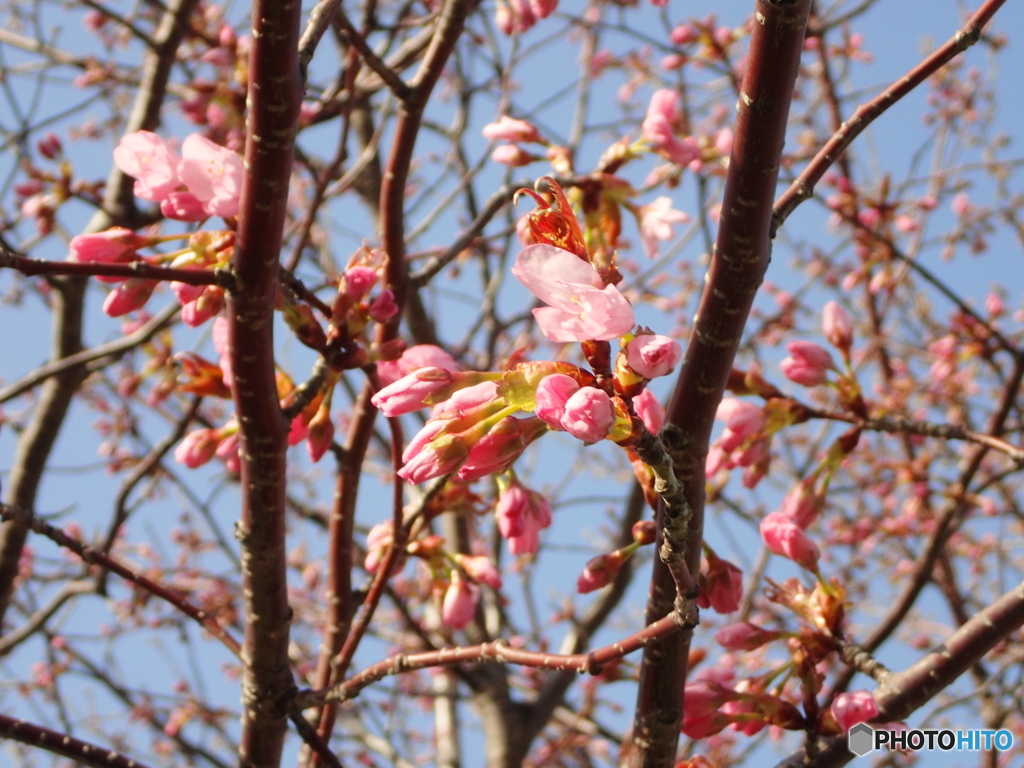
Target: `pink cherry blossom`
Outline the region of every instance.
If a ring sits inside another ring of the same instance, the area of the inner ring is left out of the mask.
[[[367,573],[373,574],[377,572],[384,557],[393,540],[393,528],[391,520],[376,524],[372,527],[367,537],[366,547],[367,553],[364,563],[364,567]]]
[[[743,591],[743,575],[741,570],[731,563],[712,554],[708,556],[708,571],[701,574],[701,591],[697,599],[698,606],[705,608],[709,607],[721,614],[728,614],[737,610],[742,599]]]
[[[645,390],[633,398],[632,403],[636,413],[649,431],[657,435],[664,423],[665,412],[654,394],[649,390]]]
[[[363,266],[355,266],[346,270],[343,277],[343,285],[346,296],[353,302],[358,302],[367,294],[376,282],[378,278],[377,270],[371,267]]]
[[[843,307],[834,301],[829,301],[824,307],[822,315],[822,327],[825,337],[837,348],[844,351],[849,350],[853,339],[853,327],[849,316]]]
[[[152,294],[158,282],[151,280],[130,278],[119,285],[108,294],[103,306],[103,312],[111,317],[119,317],[144,306]]]
[[[536,405],[535,414],[551,428],[558,431],[562,430],[561,420],[565,413],[565,405],[568,399],[580,388],[578,382],[570,376],[563,374],[552,374],[542,379],[537,388],[535,395]]]
[[[605,285],[596,271],[587,263],[568,251],[550,245],[543,244],[529,246],[520,252],[512,269],[513,274],[536,296],[550,306],[532,310],[544,334],[554,341],[562,342],[615,339],[632,329],[634,322],[632,307],[615,286]]]
[[[831,705],[831,713],[842,731],[847,731],[855,725],[863,722],[867,722],[878,716],[879,710],[874,696],[869,691],[862,690],[838,694]]]
[[[486,125],[482,130],[482,134],[485,138],[515,143],[519,142],[528,143],[542,141],[538,130],[530,122],[511,118],[503,115],[498,122]]]
[[[241,467],[241,462],[239,453],[240,439],[238,432],[233,432],[220,442],[215,453],[218,458],[225,463],[226,468],[230,473],[239,474]]]
[[[368,309],[368,313],[371,318],[380,323],[386,323],[398,313],[399,309],[395,301],[393,292],[389,289],[385,289],[371,303]]]
[[[334,436],[334,426],[330,414],[329,408],[321,406],[309,424],[306,440],[306,446],[311,461],[316,464],[331,446]]]
[[[539,531],[549,527],[552,521],[552,513],[549,503],[539,494],[526,488],[518,480],[514,480],[500,493],[495,512],[500,534],[508,540],[510,552],[514,554],[536,554],[539,544]]]
[[[747,651],[754,650],[779,637],[780,633],[766,630],[750,622],[745,621],[724,627],[716,633],[715,640],[727,651]]]
[[[190,134],[182,144],[182,159],[178,171],[181,180],[202,204],[209,215],[224,217],[236,217],[239,210],[239,200],[244,172],[242,158],[238,153],[220,146],[198,134]]]
[[[210,217],[202,202],[191,192],[185,191],[181,192],[173,192],[160,202],[161,213],[168,218],[186,222],[198,222]]]
[[[170,148],[160,136],[147,131],[139,131],[122,137],[117,148],[113,152],[114,162],[121,171],[135,179],[134,191],[136,196],[150,201],[162,201],[183,184],[178,174],[180,158],[176,152]]]
[[[190,468],[196,468],[205,464],[212,459],[218,446],[220,439],[219,431],[215,429],[202,429],[187,434],[178,445],[174,452],[175,460]]]
[[[484,381],[477,384],[457,390],[446,400],[438,404],[432,412],[432,418],[461,418],[473,409],[495,401],[498,397],[497,392],[498,385],[496,381]]]
[[[736,398],[724,398],[717,409],[716,419],[726,421],[726,429],[720,439],[719,444],[723,451],[730,453],[746,441],[760,433],[765,425],[765,416],[763,410],[755,404],[740,400]]]
[[[654,259],[659,255],[659,241],[670,241],[674,236],[673,224],[684,224],[690,221],[690,217],[686,213],[672,209],[672,199],[666,196],[661,196],[654,201],[639,208],[639,223],[641,240],[646,254],[649,258]]]
[[[727,702],[737,698],[739,694],[716,681],[707,679],[699,679],[686,684],[683,693],[683,704],[686,718],[704,718],[717,712]],[[723,729],[727,723],[722,725]]]
[[[652,97],[642,128],[643,137],[656,150],[680,167],[685,167],[700,157],[700,148],[698,142],[692,136],[681,140],[675,136],[673,125],[678,117],[678,96],[670,89],[659,89]]]
[[[491,559],[485,556],[463,556],[458,558],[458,563],[472,580],[478,583],[484,584],[494,589],[500,589],[502,585],[502,577]]]
[[[545,425],[537,418],[516,418],[509,416],[502,419],[474,444],[457,474],[460,480],[473,480],[507,470],[519,457],[530,443],[546,430]]]
[[[810,387],[819,385],[827,381],[827,371],[837,369],[829,351],[812,342],[798,340],[791,342],[786,346],[791,355],[780,362],[780,370],[791,380],[801,385]]]
[[[464,579],[457,571],[452,571],[451,582],[444,595],[441,612],[442,622],[447,626],[453,629],[461,629],[467,625],[474,615],[479,597],[479,587]]]
[[[522,167],[541,159],[542,158],[524,150],[520,147],[514,144],[503,144],[495,148],[492,153],[491,158],[494,162],[500,163],[512,167]]]
[[[411,347],[405,350],[398,360],[377,362],[377,369],[378,375],[385,386],[420,368],[431,366],[442,368],[451,371],[459,370],[459,364],[444,350],[434,345],[424,344]]]
[[[79,262],[110,263],[121,263],[131,261],[139,247],[146,245],[149,240],[136,234],[130,230],[120,227],[114,227],[101,233],[79,235],[72,238],[70,243],[68,260]]]
[[[683,24],[674,28],[670,34],[670,40],[674,45],[681,46],[691,43],[699,39],[700,35],[699,31],[692,25],[688,24]]]
[[[804,480],[799,483],[787,493],[780,507],[779,514],[793,522],[801,529],[806,529],[816,518],[821,510],[822,503],[815,492],[813,480]]]
[[[672,339],[666,336],[647,334],[642,334],[631,340],[626,346],[625,351],[628,364],[633,371],[642,376],[649,379],[666,375],[671,372],[681,359],[682,353],[680,345]]]
[[[558,4],[558,0],[529,0],[530,7],[534,14],[538,19],[542,19],[546,18],[557,9]]]
[[[387,417],[396,417],[423,408],[429,403],[425,402],[432,397],[444,398],[450,395],[454,380],[453,374],[449,371],[439,367],[427,367],[418,370],[384,387],[371,398],[371,403]]]
[[[586,594],[611,584],[617,576],[626,558],[619,550],[599,555],[588,561],[577,580],[577,591],[581,594]]]
[[[766,516],[760,524],[761,535],[765,543],[772,552],[792,560],[802,567],[817,573],[820,551],[815,543],[793,521],[776,511]]]
[[[608,434],[615,421],[615,414],[611,399],[603,390],[588,386],[580,388],[567,399],[561,422],[562,427],[573,436],[586,442],[596,442],[604,439]]]

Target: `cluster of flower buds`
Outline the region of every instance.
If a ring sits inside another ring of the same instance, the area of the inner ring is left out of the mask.
[[[788,730],[799,730],[806,727],[806,719],[794,705],[780,696],[768,692],[768,688],[776,672],[761,677],[746,679],[731,688],[711,679],[700,679],[686,685],[684,689],[684,716],[682,731],[688,736],[695,739],[711,736],[728,727],[749,735],[755,734],[769,724]]]
[[[205,464],[215,457],[223,461],[229,472],[236,473],[240,470],[238,427],[237,422],[232,421],[222,427],[197,430],[186,435],[176,448],[174,454],[176,461],[190,468],[196,468]]]
[[[700,608],[711,608],[722,614],[728,614],[738,610],[743,594],[743,573],[738,567],[718,556],[708,544],[703,543],[704,561],[698,580],[700,591],[696,601]]]
[[[492,154],[492,160],[513,167],[520,167],[542,159],[540,155],[535,155],[523,149],[518,145],[533,143],[551,148],[550,142],[542,136],[536,127],[527,121],[515,119],[503,114],[498,121],[484,126],[481,133],[486,139],[507,142],[496,147]]]
[[[453,629],[461,629],[473,618],[479,598],[481,584],[496,590],[502,588],[502,579],[500,573],[490,558],[481,555],[451,554],[444,549],[445,538],[435,535],[428,535],[406,545],[401,557],[410,556],[420,559],[430,573],[433,589],[440,602],[442,623]],[[387,552],[394,545],[393,528],[390,520],[376,525],[370,530],[367,540],[367,553],[364,564],[366,571],[372,575],[378,572]]]
[[[552,524],[552,509],[543,496],[520,483],[513,472],[498,476],[499,495],[495,510],[495,516],[500,534],[508,541],[510,553],[517,555],[535,555],[539,547],[539,533]]]

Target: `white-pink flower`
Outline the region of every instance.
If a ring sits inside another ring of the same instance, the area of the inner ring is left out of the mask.
[[[596,271],[587,263],[568,251],[546,244],[528,246],[518,256],[511,271],[531,292],[549,306],[532,310],[533,314],[545,335],[553,341],[564,342],[591,340],[612,340],[630,331],[635,323],[632,308],[615,286],[605,285]]]
[[[684,224],[690,221],[690,217],[685,213],[672,208],[672,199],[666,196],[659,197],[653,202],[639,208],[639,220],[640,236],[646,255],[651,259],[657,258],[659,251],[659,241],[667,241],[674,237],[673,224]]]
[[[845,732],[857,724],[876,718],[879,712],[876,700],[870,692],[862,690],[837,695],[831,706],[831,712],[840,728]]]
[[[240,194],[244,170],[242,158],[238,153],[220,146],[198,134],[192,134],[184,140],[182,147],[182,160],[178,169],[180,179],[203,205],[206,212],[210,215],[225,217],[238,216]]]
[[[162,201],[179,188],[182,183],[178,175],[179,157],[159,135],[146,131],[139,131],[124,136],[113,152],[114,162],[121,171],[135,179],[134,191],[136,196],[147,200]]]
[[[498,122],[488,124],[482,130],[482,134],[485,138],[510,142],[538,142],[542,141],[539,133],[535,126],[526,121],[516,119],[503,115]]]
[[[602,440],[607,436],[615,421],[615,414],[611,399],[603,390],[587,386],[579,389],[568,398],[565,404],[565,411],[561,420],[561,426],[571,435],[586,442],[596,442]]]

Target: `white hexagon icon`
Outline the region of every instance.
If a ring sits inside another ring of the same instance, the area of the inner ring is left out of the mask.
[[[864,723],[860,723],[851,728],[848,733],[848,746],[850,751],[858,756],[864,756],[873,750],[874,736],[874,731],[871,727]]]

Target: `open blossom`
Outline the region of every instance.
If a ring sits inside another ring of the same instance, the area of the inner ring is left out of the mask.
[[[667,241],[674,237],[673,224],[686,224],[691,218],[685,213],[672,208],[672,199],[666,196],[661,196],[654,201],[639,208],[639,218],[640,236],[646,255],[652,259],[657,258],[659,251],[659,241]]]
[[[672,371],[682,357],[682,351],[680,345],[672,339],[665,336],[649,334],[643,334],[637,336],[626,345],[625,351],[628,364],[633,371],[642,376],[649,379],[666,375]]]
[[[533,309],[533,314],[545,335],[554,341],[563,342],[591,340],[612,340],[630,331],[635,323],[632,308],[615,286],[605,285],[596,271],[587,263],[568,251],[549,245],[531,245],[520,252],[512,269],[513,274],[536,296],[550,306]]]
[[[812,342],[798,340],[788,343],[787,348],[791,355],[780,363],[780,370],[791,380],[804,386],[817,386],[827,381],[827,370],[836,370],[835,364],[829,352],[822,347]]]
[[[879,712],[876,700],[870,692],[862,690],[838,694],[831,705],[831,713],[842,731],[847,731],[855,725],[863,722],[867,722],[878,716]]]
[[[124,136],[113,152],[114,161],[120,170],[135,179],[134,191],[136,196],[150,201],[162,201],[179,188],[182,183],[178,175],[178,167],[181,158],[161,137],[154,133],[146,131],[139,131]]]
[[[543,141],[537,129],[530,122],[511,118],[503,115],[498,122],[486,125],[482,130],[482,134],[485,138],[510,142],[520,142],[527,143]]]
[[[816,544],[806,535],[802,529],[791,520],[777,511],[765,516],[760,525],[761,535],[768,548],[774,553],[792,560],[802,567],[817,573],[820,551]]]
[[[224,217],[234,217],[238,215],[241,187],[244,170],[242,159],[238,153],[220,146],[198,134],[190,134],[182,144],[182,160],[178,170],[181,180],[203,205],[208,214]]]

